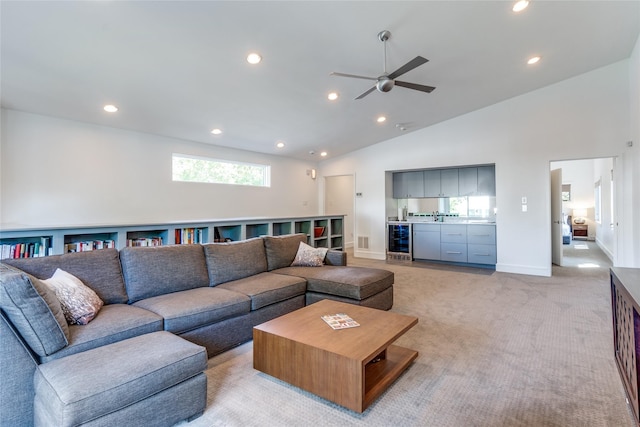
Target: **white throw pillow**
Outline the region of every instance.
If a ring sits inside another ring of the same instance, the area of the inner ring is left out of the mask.
[[[58,268],[52,277],[41,281],[53,290],[59,300],[64,314],[68,324],[73,325],[73,324],[86,325],[96,316],[103,305],[103,301],[99,297],[92,289],[83,284],[81,280],[69,273]]]
[[[298,250],[296,255],[291,265],[292,266],[323,266],[325,257],[328,250],[327,248],[315,248],[302,242],[300,242]]]

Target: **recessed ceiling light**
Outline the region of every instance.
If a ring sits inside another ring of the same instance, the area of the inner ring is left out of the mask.
[[[382,123],[386,121],[386,117],[384,116],[380,116],[375,120],[379,123]]]
[[[222,130],[218,128],[216,128],[212,130],[211,133],[215,135],[220,135],[222,132]]]
[[[247,57],[247,62],[254,65],[260,63],[262,58],[261,57],[259,54],[255,53],[250,53]]]
[[[325,151],[323,151],[319,154],[323,157],[327,156],[328,153]]]
[[[525,0],[520,0],[515,3],[512,9],[515,12],[519,12],[525,9],[529,5],[529,1]]]
[[[117,112],[118,110],[118,108],[114,105],[108,104],[110,105],[106,105],[103,107],[104,111],[111,113]]]
[[[276,146],[278,148],[283,148],[285,145],[286,144],[282,141],[277,141]]]
[[[327,97],[328,97],[329,100],[336,100],[339,96],[339,94],[335,92],[330,92],[332,93],[329,93]]]
[[[541,57],[539,56],[533,56],[535,57],[531,57],[527,62],[528,65],[532,65],[535,64],[540,61]]]

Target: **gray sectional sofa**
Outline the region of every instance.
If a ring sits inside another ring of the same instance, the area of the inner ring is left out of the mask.
[[[307,242],[305,233],[283,236],[266,236],[238,242],[112,249],[35,258],[4,260],[0,268],[0,375],[0,425],[116,425],[124,422],[128,425],[169,425],[199,416],[206,406],[206,358],[251,340],[253,326],[325,298],[387,310],[393,305],[393,273],[385,270],[346,266],[346,253],[329,250],[321,267],[291,266],[301,242]],[[86,325],[65,325],[41,280],[51,277],[58,267],[78,278],[101,298],[104,304],[94,319]]]

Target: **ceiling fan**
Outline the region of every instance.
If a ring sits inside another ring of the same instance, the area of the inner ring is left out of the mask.
[[[384,55],[383,74],[378,77],[372,77],[350,74],[335,72],[330,73],[330,75],[371,80],[376,81],[375,85],[355,99],[362,99],[376,89],[380,92],[389,92],[395,85],[407,88],[429,93],[433,91],[435,87],[395,80],[398,77],[429,61],[421,56],[417,56],[393,72],[388,74],[386,70],[386,41],[390,38],[391,34],[389,30],[384,30],[378,33],[378,39],[384,44]]]

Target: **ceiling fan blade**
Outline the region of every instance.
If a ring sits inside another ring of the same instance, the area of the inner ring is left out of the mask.
[[[375,90],[377,88],[374,86],[356,98],[354,99],[358,100],[363,98]]]
[[[377,77],[371,77],[356,75],[343,73],[335,72],[331,72],[330,75],[343,77],[356,78],[370,80],[377,80]]]
[[[420,56],[417,56],[412,60],[408,62],[392,73],[387,76],[391,79],[394,79],[404,74],[425,63],[429,61],[427,59]]]
[[[406,82],[396,80],[394,85],[403,87],[420,91],[429,93],[436,89],[435,87]]]

